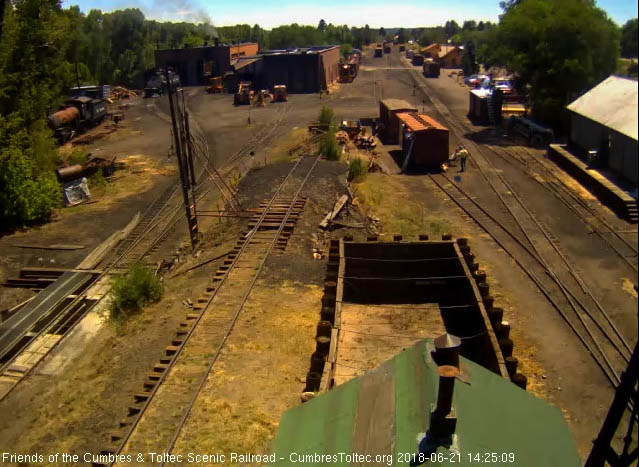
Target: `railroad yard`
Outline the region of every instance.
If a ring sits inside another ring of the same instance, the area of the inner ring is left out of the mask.
[[[116,157],[122,166],[91,202],[63,209],[51,223],[0,237],[0,273],[3,283],[19,277],[36,283],[28,288],[1,288],[0,307],[14,313],[27,300],[40,305],[37,291],[56,283],[58,317],[29,330],[19,352],[3,357],[0,376],[0,441],[3,450],[21,453],[93,453],[77,462],[104,465],[137,463],[142,452],[152,464],[224,464],[217,459],[187,458],[187,453],[270,453],[283,412],[372,370],[422,339],[433,339],[447,332],[462,338],[461,354],[560,410],[583,461],[589,454],[637,342],[637,224],[620,217],[546,155],[546,148],[533,148],[498,127],[472,124],[467,118],[469,90],[451,69],[443,69],[438,79],[426,78],[395,45],[381,57],[374,57],[374,46],[363,50],[358,76],[351,82],[332,84],[326,93],[288,94],[288,100],[261,107],[234,105],[232,94],[208,94],[203,86],[185,86],[177,99],[189,114],[194,142],[196,183],[190,196],[197,201],[199,243],[192,250],[173,145],[168,96],[131,99],[115,132],[87,144],[85,149],[98,157]],[[401,99],[449,129],[448,155],[463,143],[470,155],[464,172],[454,165],[443,171],[403,172],[394,157],[401,146],[378,144],[373,150],[358,149],[349,141],[340,161],[327,160],[318,153],[318,116],[323,105],[333,110],[336,121],[378,119],[382,99]],[[112,279],[135,263],[143,263],[162,279],[164,297],[117,325],[107,319]],[[347,158],[361,157],[375,169],[363,176],[347,182]],[[79,244],[76,249],[26,248],[15,245]],[[261,461],[235,459],[234,465],[261,465]],[[424,285],[418,294],[402,280]],[[90,256],[106,244],[98,261]],[[319,228],[329,213],[329,228]]]

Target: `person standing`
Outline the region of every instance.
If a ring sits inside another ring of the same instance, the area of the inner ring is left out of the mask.
[[[458,156],[460,161],[461,169],[460,171],[464,173],[466,165],[467,159],[467,158],[469,154],[466,148],[462,147],[458,152]]]

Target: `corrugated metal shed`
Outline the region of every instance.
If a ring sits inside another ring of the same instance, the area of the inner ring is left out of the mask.
[[[421,341],[376,369],[318,396],[312,400],[285,412],[281,419],[273,450],[278,465],[409,465],[409,456],[417,451],[418,436],[428,429],[430,404],[436,402],[438,386],[436,366],[431,357],[432,341]],[[457,416],[457,426],[451,450],[439,446],[437,452],[444,456],[455,450],[460,454],[454,456],[455,465],[468,466],[490,461],[500,465],[563,467],[581,466],[579,455],[566,423],[558,410],[480,366],[461,357],[461,365],[468,378],[468,384],[456,380],[453,401]],[[374,456],[367,461],[356,462],[340,456],[340,452]],[[332,462],[312,461],[314,456],[331,455]],[[392,456],[392,463],[375,461],[375,455]],[[434,460],[424,465],[451,465],[448,461]],[[501,462],[503,456],[512,456],[512,461]],[[493,452],[500,460],[496,462]]]
[[[638,85],[637,81],[615,76],[610,76],[599,84],[567,106],[568,110],[601,124],[633,139],[638,141]]]

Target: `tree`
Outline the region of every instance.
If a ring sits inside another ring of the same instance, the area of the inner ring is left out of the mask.
[[[455,20],[450,20],[445,23],[444,29],[446,33],[447,37],[451,37],[460,32],[461,29],[458,24]]]
[[[319,22],[318,29],[319,31],[324,32],[326,31],[327,25],[324,19],[321,19]]]
[[[468,41],[465,45],[464,50],[462,57],[462,66],[463,72],[465,76],[469,76],[475,74],[479,71],[479,67],[475,55],[475,49],[474,45],[472,41]]]
[[[57,105],[64,85],[65,67],[68,63],[65,59],[69,47],[70,25],[69,17],[62,14],[60,2],[54,0],[26,0],[12,3],[12,8],[6,8],[3,20],[3,33],[0,42],[0,215],[4,228],[48,220],[54,208],[61,202],[60,190],[53,171],[56,153],[51,131],[47,128],[46,115]]]
[[[477,29],[477,24],[475,20],[467,20],[466,22],[465,20],[462,26],[462,30],[469,31],[471,31]]]
[[[364,41],[366,45],[370,45],[370,44],[372,41],[372,34],[370,28],[368,24],[367,23],[364,27]]]
[[[491,37],[491,43],[482,49],[487,66],[493,64],[503,66],[516,74],[520,83],[530,85],[533,116],[559,129],[563,126],[560,116],[564,115],[564,108],[570,96],[592,87],[615,71],[619,50],[619,29],[603,11],[595,6],[593,0],[527,0],[512,6],[501,16],[499,26]]]
[[[400,28],[398,32],[398,42],[402,44],[406,42],[406,33],[404,29],[405,28]]]
[[[621,56],[625,58],[636,58],[638,55],[638,19],[634,18],[627,21],[622,28],[621,43]]]
[[[379,36],[383,39],[384,39],[386,35],[386,31],[384,27],[380,27],[379,32]]]

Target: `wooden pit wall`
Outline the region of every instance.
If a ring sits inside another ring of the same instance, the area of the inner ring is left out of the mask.
[[[344,281],[345,263],[344,242],[353,242],[352,236],[346,236],[342,239],[331,240],[328,259],[324,293],[316,337],[316,350],[311,356],[310,369],[307,375],[304,392],[329,391],[334,385],[333,377],[337,360],[337,345],[339,338],[342,301],[344,294]],[[497,361],[497,367],[491,370],[505,377],[509,377],[516,385],[525,389],[527,381],[526,377],[517,371],[517,359],[513,355],[513,342],[509,337],[510,327],[509,323],[502,321],[504,309],[494,306],[494,299],[490,294],[490,289],[486,281],[486,274],[475,261],[475,257],[470,250],[467,239],[460,238],[452,243],[471,285],[486,332]],[[428,242],[428,235],[419,235],[419,242]],[[451,241],[450,234],[443,234],[442,241]],[[402,241],[402,236],[396,235],[392,238],[397,242]],[[368,237],[366,241],[377,242],[377,237]]]

